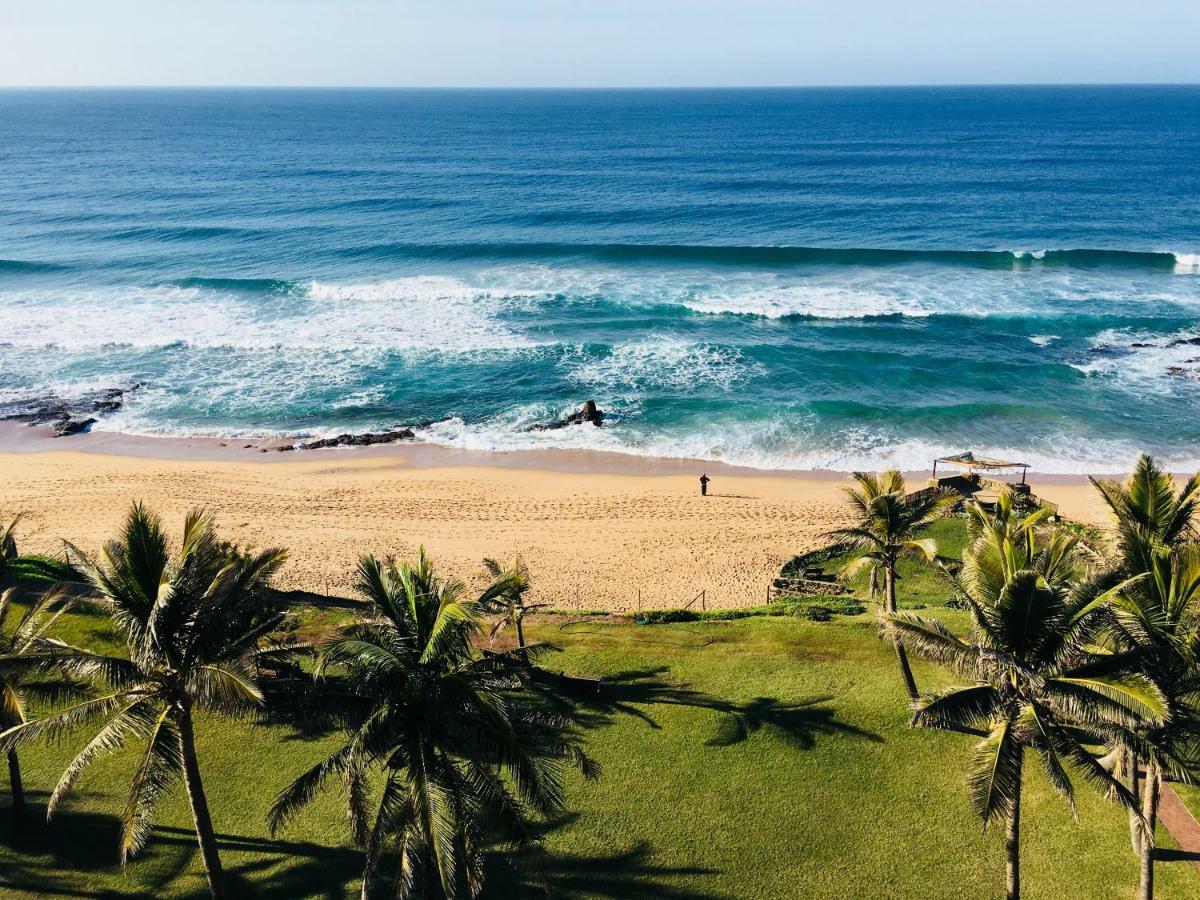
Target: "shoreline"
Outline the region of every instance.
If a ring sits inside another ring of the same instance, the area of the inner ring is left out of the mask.
[[[844,482],[853,470],[760,468],[697,458],[652,456],[604,450],[550,448],[505,450],[475,450],[419,441],[280,452],[278,448],[296,440],[277,437],[184,437],[141,435],[114,431],[97,430],[56,438],[49,427],[0,420],[0,454],[75,453],[132,457],[141,459],[214,462],[231,461],[267,464],[368,459],[385,460],[417,469],[462,466],[533,470],[563,473],[653,476],[713,475],[762,478],[796,478]],[[1044,473],[1031,468],[1028,473],[1029,480],[1052,485],[1087,485],[1089,477],[1122,479],[1128,471],[1100,471],[1084,474]],[[932,469],[905,469],[904,474],[909,481],[929,479]]]

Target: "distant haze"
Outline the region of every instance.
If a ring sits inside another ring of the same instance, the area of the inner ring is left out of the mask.
[[[209,0],[189,3],[176,0],[9,0],[0,6],[0,85],[331,85],[388,86],[651,86],[1200,82],[1200,3],[1195,0],[1011,0],[1001,3],[960,0],[553,0]]]

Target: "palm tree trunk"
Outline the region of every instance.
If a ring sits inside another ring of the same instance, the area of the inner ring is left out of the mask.
[[[1005,844],[1006,860],[1006,892],[1007,900],[1020,900],[1020,842],[1019,837],[1021,793],[1023,758],[1018,757],[1017,764],[1016,785],[1012,807],[1009,813],[1006,830]]]
[[[1127,779],[1127,786],[1134,800],[1135,808],[1141,806],[1141,781],[1139,771],[1139,761],[1135,750],[1129,749],[1123,755]],[[1131,843],[1134,854],[1140,857],[1141,853],[1142,825],[1134,809],[1129,809],[1128,814]]]
[[[907,655],[900,638],[897,636],[892,639],[901,672],[910,701],[916,701],[919,697],[919,692]],[[884,607],[885,613],[892,613],[896,611],[895,571],[893,562],[885,566],[885,592]]]
[[[214,900],[221,900],[225,897],[223,872],[217,845],[216,837],[201,778],[195,748],[193,724],[190,709],[185,706],[181,710],[177,719],[186,790],[193,815],[197,838],[211,894]]]
[[[515,618],[515,623],[519,646],[521,648],[525,648],[525,641],[523,633],[522,619],[522,615],[518,614]]]
[[[1147,760],[1146,769],[1145,785],[1142,797],[1142,810],[1146,825],[1146,830],[1141,839],[1141,870],[1139,894],[1140,900],[1153,900],[1154,860],[1156,844],[1155,832],[1161,772],[1157,764],[1152,760]]]
[[[7,758],[11,792],[11,814],[14,824],[19,824],[24,821],[25,809],[25,799],[18,755],[16,750],[10,749],[7,753]]]

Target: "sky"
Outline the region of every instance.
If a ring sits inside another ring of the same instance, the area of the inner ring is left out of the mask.
[[[171,0],[1,0],[0,5],[0,85],[194,85],[568,87],[914,84],[1200,82],[1200,0],[661,0]]]

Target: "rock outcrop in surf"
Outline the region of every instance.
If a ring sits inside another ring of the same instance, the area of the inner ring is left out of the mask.
[[[276,448],[279,452],[320,449],[348,446],[366,446],[391,443],[406,440],[410,440],[415,437],[415,433],[410,427],[382,432],[352,434],[348,433],[329,438],[319,439],[307,442],[286,445]]]
[[[75,398],[65,398],[55,395],[14,401],[0,406],[0,421],[13,421],[24,422],[30,425],[50,425],[54,437],[62,437],[86,432],[98,421],[98,417],[116,412],[123,406],[127,395],[144,386],[144,382],[136,382],[126,386],[110,388],[85,393]]]
[[[598,427],[603,423],[604,412],[598,408],[594,400],[589,399],[584,404],[581,409],[562,418],[548,423],[541,423],[530,426],[526,431],[538,431],[557,430],[571,426],[589,423]]]

